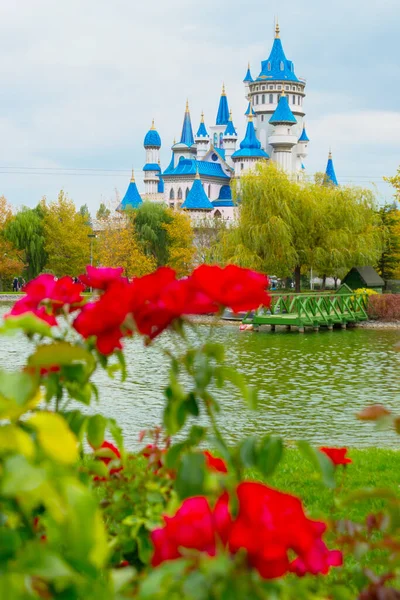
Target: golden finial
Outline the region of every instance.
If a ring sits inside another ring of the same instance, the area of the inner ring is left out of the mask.
[[[176,145],[176,137],[174,137],[173,144],[174,145]]]
[[[151,130],[155,130],[155,121],[153,117],[152,122]]]
[[[280,29],[278,21],[278,19],[276,19],[275,32],[275,38],[279,38],[280,36]]]
[[[229,121],[232,121],[232,110],[230,110],[229,119]]]
[[[251,111],[248,116],[248,121],[251,122],[253,121],[253,114]]]
[[[204,123],[204,113],[202,110],[201,117],[201,123]]]
[[[160,163],[160,158],[158,161],[158,165],[160,166],[161,162]]]
[[[196,174],[195,179],[200,179],[199,171],[198,169],[198,165],[196,165]]]
[[[305,129],[306,125],[305,121],[303,121],[303,129]]]
[[[282,89],[281,97],[286,97],[286,94],[284,89]]]
[[[222,94],[220,95],[224,96],[226,95],[225,86],[224,82],[222,88]]]
[[[189,113],[190,112],[189,107],[189,102],[187,98],[186,105],[186,113]]]
[[[248,70],[250,70],[250,61],[248,61]]]
[[[134,171],[134,170],[132,167],[131,182],[133,183],[135,182]]]
[[[332,158],[332,151],[330,147],[329,149],[328,160],[331,160]]]

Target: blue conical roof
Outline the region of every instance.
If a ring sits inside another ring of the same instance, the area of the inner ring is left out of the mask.
[[[298,141],[299,142],[309,142],[309,139],[306,132],[305,124],[304,122],[302,133]]]
[[[261,143],[257,138],[253,122],[253,118],[250,114],[249,118],[245,137],[240,144],[240,150],[236,151],[231,158],[250,157],[269,158],[269,155],[265,151],[261,149]]]
[[[336,176],[332,158],[332,154],[333,153],[329,152],[328,160],[325,174],[328,181],[329,182],[336,186],[338,186],[338,182]]]
[[[249,116],[247,115],[252,114],[254,116],[255,114],[250,102],[249,101],[248,107],[245,113],[245,116]]]
[[[281,40],[279,36],[279,27],[277,24],[275,38],[271,52],[267,60],[262,62],[260,75],[256,80],[261,80],[280,81],[284,80],[297,82],[299,81],[294,72],[294,67],[293,62],[286,59]]]
[[[207,196],[205,192],[199,176],[198,171],[197,173],[194,182],[190,191],[186,199],[182,205],[182,209],[193,210],[212,210],[213,206]]]
[[[225,87],[223,86],[222,92],[219,105],[216,121],[216,125],[226,125],[228,124],[229,116],[229,110],[228,103],[225,91]]]
[[[161,139],[159,134],[156,130],[154,124],[154,120],[153,118],[152,126],[151,128],[146,135],[144,141],[144,146],[145,148],[152,147],[160,148],[161,146]]]
[[[190,147],[194,144],[194,140],[192,128],[190,115],[188,101],[186,107],[182,130],[181,138],[180,143],[184,144]]]
[[[237,133],[233,124],[232,118],[232,114],[230,112],[229,120],[226,128],[224,134],[224,136],[237,136]]]
[[[143,202],[136,186],[133,169],[132,174],[131,180],[126,193],[124,197],[119,205],[116,210],[121,211],[125,210],[129,208],[134,209],[138,208]]]
[[[205,126],[204,119],[204,113],[202,113],[201,118],[201,120],[198,131],[197,132],[196,137],[209,137]]]
[[[244,82],[252,82],[254,81],[251,74],[250,69],[250,63],[248,66],[248,69],[245,77],[243,81]]]
[[[172,150],[172,154],[170,163],[164,172],[163,175],[166,174],[168,174],[174,170],[174,164],[175,158],[174,153]]]
[[[164,183],[163,179],[161,175],[159,175],[159,177],[158,190],[157,188],[158,193],[164,193]]]
[[[289,106],[288,100],[286,94],[282,93],[277,107],[275,111],[271,117],[268,123],[275,124],[283,123],[292,124],[296,124],[297,121],[292,112]]]

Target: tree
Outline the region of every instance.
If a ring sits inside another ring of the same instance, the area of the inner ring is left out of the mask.
[[[13,217],[11,208],[4,196],[0,196],[0,290],[3,289],[4,282],[21,273],[23,266],[23,262],[14,245],[6,238],[5,233],[6,229],[12,221]]]
[[[110,209],[108,209],[104,203],[101,203],[98,210],[97,209],[96,218],[97,220],[101,220],[108,219],[111,213]]]
[[[43,205],[39,204],[36,208],[32,209],[24,207],[8,223],[4,233],[6,238],[16,247],[21,254],[22,260],[25,266],[25,272],[27,280],[34,278],[44,269],[47,259],[47,255],[44,248],[45,244],[44,229],[43,221],[44,213]]]
[[[83,272],[90,256],[90,240],[89,235],[92,231],[87,222],[86,218],[77,212],[74,204],[63,191],[59,191],[58,200],[49,204],[45,213],[44,218],[45,250],[48,256],[46,267],[57,276],[69,275],[73,276]]]
[[[189,220],[184,214],[175,212],[164,205],[146,202],[135,210],[127,211],[127,216],[132,222],[135,236],[145,255],[153,258],[157,267],[167,265],[173,266],[182,274],[186,273],[193,259],[193,235]]]
[[[176,270],[178,276],[183,276],[188,275],[193,266],[195,251],[193,243],[194,239],[194,233],[188,216],[182,212],[175,212],[170,209],[167,209],[172,218],[171,222],[163,225],[167,233],[168,253],[167,265]]]
[[[195,262],[198,264],[224,264],[224,255],[222,243],[224,235],[227,230],[227,225],[225,220],[220,218],[215,218],[207,215],[202,218],[197,220],[194,227],[194,239],[196,255],[195,256]]]
[[[91,215],[88,208],[87,204],[85,204],[80,207],[79,212],[85,220],[87,224],[91,226]]]
[[[384,205],[378,212],[381,221],[384,240],[384,247],[377,264],[379,274],[385,279],[391,279],[395,277],[396,273],[399,269],[400,261],[400,212],[394,203]]]
[[[124,267],[124,275],[130,278],[136,276],[141,276],[151,272],[156,268],[156,264],[155,259],[151,256],[146,256],[136,238],[131,220],[127,219],[113,218],[103,218],[104,228],[98,233],[97,246],[97,255],[100,265],[108,267]]]
[[[352,266],[354,260],[360,265],[376,262],[380,247],[380,234],[370,194],[353,188],[341,188],[305,182],[299,184],[292,180],[281,170],[273,164],[258,165],[256,170],[241,178],[239,191],[241,200],[238,226],[228,231],[224,243],[225,258],[229,261],[283,277],[295,273],[296,291],[300,291],[301,272],[312,267],[329,270],[336,268],[337,264]],[[339,199],[341,208],[333,226],[331,222]],[[349,245],[343,248],[343,240],[347,240]]]
[[[391,177],[386,177],[382,178],[387,182],[390,183],[393,187],[395,192],[394,196],[397,201],[400,202],[400,166],[397,171],[396,175],[395,175]]]

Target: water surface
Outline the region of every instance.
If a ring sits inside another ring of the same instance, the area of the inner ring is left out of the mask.
[[[259,409],[256,413],[247,409],[237,392],[232,388],[217,391],[223,408],[219,422],[223,431],[231,441],[238,440],[243,434],[275,432],[290,440],[305,439],[315,444],[346,445],[354,447],[380,446],[397,447],[400,439],[393,432],[377,431],[374,424],[358,422],[353,415],[366,404],[380,402],[390,408],[400,410],[400,353],[393,348],[400,340],[400,330],[357,329],[311,332],[302,335],[295,332],[263,333],[239,332],[238,326],[226,325],[215,328],[211,333],[212,338],[225,344],[228,363],[245,374],[259,392]],[[123,385],[118,378],[111,380],[101,371],[94,378],[100,389],[100,412],[116,419],[124,429],[127,448],[136,447],[139,430],[160,424],[164,405],[163,392],[168,376],[168,362],[161,351],[162,347],[173,347],[173,340],[165,333],[151,348],[144,348],[141,340],[135,338],[125,343],[129,376]],[[22,366],[32,346],[22,337],[0,337],[0,365],[9,369]],[[195,334],[204,339],[211,334],[207,325],[199,325]],[[7,308],[0,304],[0,317]]]

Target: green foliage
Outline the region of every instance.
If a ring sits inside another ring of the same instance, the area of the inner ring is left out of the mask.
[[[111,213],[110,208],[109,210],[103,202],[101,202],[96,214],[96,219],[99,220],[107,219],[109,218]]]
[[[32,210],[24,206],[9,222],[4,232],[6,237],[21,253],[27,280],[29,280],[37,276],[45,267],[47,260],[47,254],[45,250],[45,239],[43,219],[44,217],[44,206],[40,204]]]
[[[384,247],[377,263],[377,269],[382,278],[386,280],[396,277],[399,271],[400,259],[400,212],[394,202],[386,205],[379,209],[378,214],[381,221],[381,225],[384,238]]]
[[[129,217],[133,223],[136,236],[146,255],[154,257],[158,266],[166,265],[168,261],[168,235],[164,225],[172,223],[172,217],[165,206],[155,203],[145,202],[136,210],[130,212]]]

